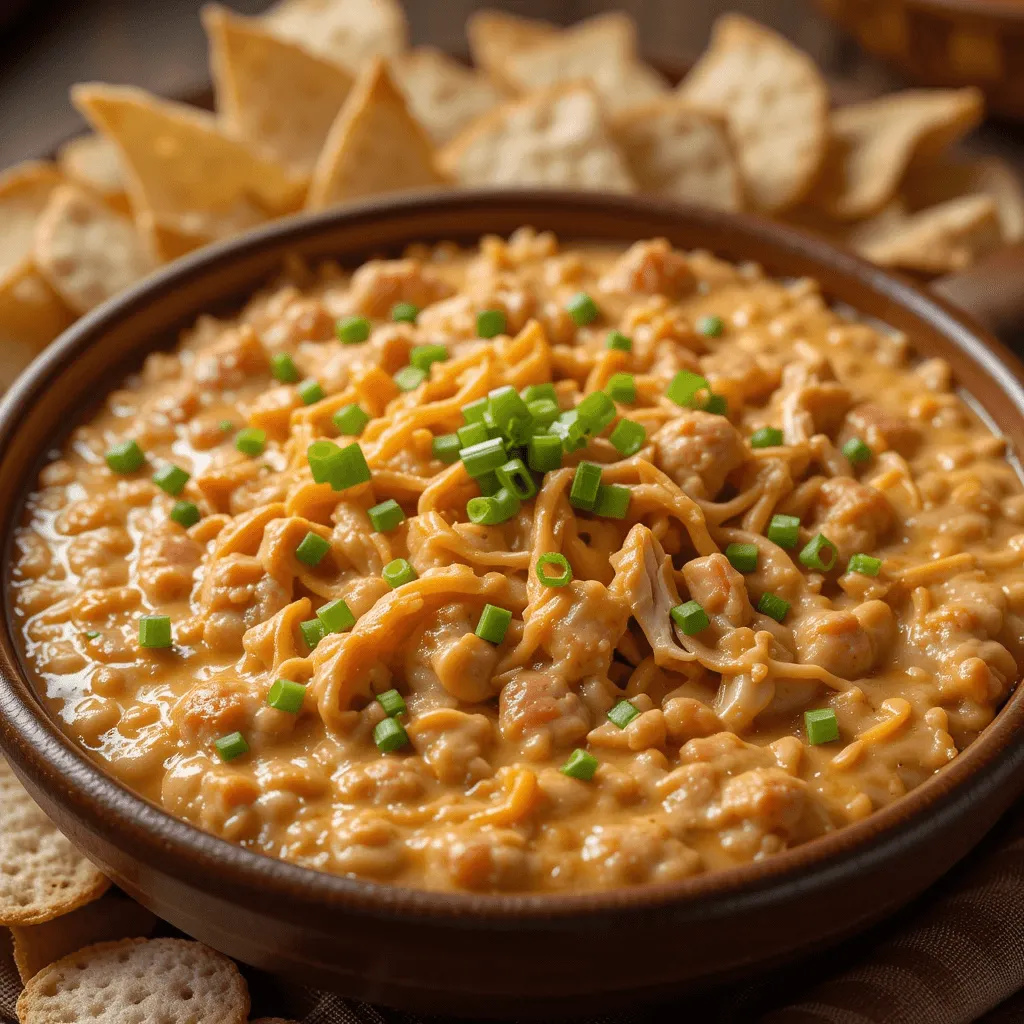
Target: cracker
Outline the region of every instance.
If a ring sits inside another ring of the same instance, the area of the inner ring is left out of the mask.
[[[469,186],[499,185],[517,187],[543,186],[633,192],[637,187],[606,125],[598,97],[588,85],[578,84],[543,90],[495,109],[458,137],[441,153],[442,166],[461,184]]]
[[[77,186],[65,184],[54,192],[37,226],[34,253],[37,267],[68,307],[81,315],[136,282],[155,268],[155,264],[133,222]]]
[[[832,113],[830,123],[832,138],[822,174],[808,201],[836,219],[858,219],[877,212],[895,195],[911,163],[934,160],[940,152],[980,123],[984,112],[983,98],[979,90],[966,88],[957,90],[910,90],[838,109]]]
[[[0,925],[33,924],[53,919],[97,898],[109,887],[109,882],[90,861],[77,852],[71,844],[36,804],[17,779],[6,761],[0,760],[0,910]],[[5,322],[0,330],[6,330]]]
[[[62,1024],[69,1021],[88,1021],[92,1024],[125,1024],[130,1021],[148,1024],[245,1024],[250,1004],[246,983],[230,959],[199,943],[180,939],[132,939],[91,945],[44,968],[29,981],[18,1000],[17,1011],[20,1024]]]
[[[798,204],[812,188],[825,156],[828,139],[828,89],[820,72],[811,59],[781,36],[739,15],[725,15],[716,22],[710,47],[680,85],[680,94],[692,104],[711,110],[726,119],[743,174],[745,192],[754,205],[765,211],[780,211]]]
[[[107,203],[120,212],[126,213],[130,210],[124,177],[116,147],[107,139],[100,135],[87,134],[70,140],[58,150],[58,161],[61,171],[71,180],[91,189],[100,195]]]
[[[642,191],[676,200],[727,210],[741,210],[743,199],[740,172],[723,122],[713,115],[691,108],[676,97],[669,97],[628,111],[613,120],[613,133]]]
[[[228,236],[271,218],[293,211],[301,204],[305,183],[274,161],[224,133],[212,115],[179,103],[163,100],[138,88],[86,83],[72,88],[72,100],[92,124],[118,147],[135,216],[151,215],[154,222],[178,233],[207,241]]]
[[[31,254],[36,222],[45,208],[54,189],[64,180],[55,167],[47,163],[34,161],[20,164],[0,175],[0,281],[10,274],[18,271]]]
[[[446,143],[472,122],[505,99],[505,93],[486,75],[466,67],[439,50],[431,47],[422,47],[392,59],[391,69],[397,83],[404,93],[409,109],[438,146]]]
[[[479,10],[470,15],[466,23],[466,31],[470,52],[475,65],[494,77],[500,78],[501,68],[508,56],[518,50],[538,44],[556,36],[560,30],[557,26],[546,21],[523,18],[496,10]]]
[[[52,921],[31,925],[14,925],[10,930],[13,942],[13,956],[21,979],[24,984],[42,969],[59,959],[95,943],[138,937],[148,937],[157,926],[157,917],[133,900],[111,893],[98,900],[81,907]]]
[[[408,28],[401,5],[397,0],[280,0],[262,19],[271,30],[356,73],[375,56],[391,57],[401,52],[407,47]]]
[[[377,59],[364,71],[333,125],[314,171],[307,202],[308,209],[321,209],[341,202],[383,193],[442,185],[446,182],[436,166],[433,146],[423,129],[411,114],[384,61]]]
[[[331,126],[354,82],[352,75],[342,67],[313,54],[299,44],[277,37],[258,20],[239,17],[217,4],[203,9],[202,19],[210,42],[210,56],[218,113],[227,131],[257,148],[261,148],[298,175],[309,177]]]
[[[852,232],[849,238],[849,243],[867,258],[883,266],[936,274],[961,270],[1000,245],[1002,241],[998,209],[990,196],[967,196],[945,202],[905,217],[894,216],[885,211],[874,220],[865,222]]]

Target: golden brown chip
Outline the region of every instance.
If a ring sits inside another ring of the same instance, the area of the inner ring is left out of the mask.
[[[429,47],[422,47],[392,59],[391,69],[395,79],[404,94],[410,110],[438,145],[444,144],[473,121],[505,99],[505,93],[487,76],[460,63],[439,50]]]
[[[408,30],[401,4],[396,0],[280,0],[263,18],[266,25],[273,31],[354,72],[360,70],[371,59],[378,56],[391,57],[406,49]]]
[[[274,217],[293,211],[301,204],[305,183],[269,158],[223,132],[212,115],[185,105],[163,100],[138,88],[86,83],[72,88],[72,99],[93,125],[118,147],[135,216],[151,215],[153,222],[183,236],[192,236],[205,241],[225,237]]]
[[[11,927],[14,959],[22,982],[27,983],[29,979],[51,963],[86,946],[125,938],[148,937],[156,927],[157,919],[151,912],[127,897],[111,893],[98,900],[51,921],[33,925],[16,925]]]
[[[65,1021],[88,1021],[92,1024],[123,1024],[127,1021],[203,1024],[246,1024],[250,1002],[246,984],[232,961],[201,943],[178,939],[146,939],[142,938],[95,944],[75,952],[42,969],[27,984],[16,1004],[20,1024],[60,1024]]]
[[[756,207],[766,211],[780,211],[798,204],[812,187],[824,159],[828,137],[828,90],[822,75],[808,56],[775,33],[739,15],[725,15],[716,22],[711,45],[680,86],[680,94],[691,103],[717,113],[727,121],[741,167],[746,194]]]
[[[239,17],[217,4],[203,9],[203,22],[210,40],[211,64],[217,100],[217,111],[229,133],[264,151],[298,175],[309,177],[333,122],[353,84],[352,75],[342,67],[312,54],[299,44],[277,37],[258,20]]]
[[[598,97],[587,84],[578,84],[543,90],[495,109],[454,140],[441,155],[442,165],[459,183],[470,186],[496,185],[528,187],[535,186],[592,189],[626,192],[636,191],[636,185],[606,125]]]
[[[41,162],[28,162],[16,166],[0,176],[0,283],[8,275],[19,270],[31,254],[36,223],[54,190],[64,179],[52,165]]]
[[[479,10],[470,15],[466,23],[466,30],[470,51],[474,64],[492,76],[500,78],[501,68],[508,56],[520,49],[534,45],[556,36],[560,30],[556,25],[545,21],[523,18],[496,10]]]
[[[377,59],[364,71],[332,127],[313,174],[307,204],[310,209],[324,208],[342,202],[382,193],[443,185],[446,181],[436,167],[433,146],[423,129],[411,114],[384,61]]]
[[[33,924],[53,919],[97,898],[109,887],[109,881],[84,857],[78,852],[35,803],[17,779],[6,761],[0,760],[0,908],[0,925]]]
[[[613,120],[613,132],[642,191],[684,202],[689,202],[726,210],[740,210],[743,200],[741,178],[724,123],[716,117],[688,106],[677,97],[668,97],[625,112]]]
[[[36,264],[42,274],[71,310],[81,315],[136,282],[150,272],[156,265],[133,222],[77,186],[65,185],[55,190],[37,226],[34,255]]]
[[[877,212],[893,197],[912,162],[934,160],[940,152],[978,124],[983,116],[983,97],[977,89],[967,88],[958,90],[910,90],[838,109],[831,114],[830,124],[832,136],[824,168],[808,202],[835,218],[858,219]]]
[[[42,276],[31,260],[27,261],[0,280],[0,391],[6,389],[35,356],[71,324],[74,316]]]
[[[120,212],[127,213],[130,209],[120,160],[116,147],[107,139],[100,135],[86,134],[68,142],[58,150],[58,163],[63,173],[71,180],[92,189],[102,197],[107,203]]]

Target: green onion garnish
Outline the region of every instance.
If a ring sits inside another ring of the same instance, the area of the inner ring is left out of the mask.
[[[305,685],[287,679],[279,678],[272,685],[268,693],[266,703],[271,707],[292,714],[297,714],[302,708],[306,691]]]
[[[420,309],[416,305],[406,302],[399,302],[392,307],[391,314],[392,320],[396,322],[405,322],[415,324]]]
[[[460,443],[460,448],[468,448],[482,443],[490,439],[485,423],[481,421],[468,423],[458,428],[456,432],[456,436]]]
[[[773,515],[766,533],[767,538],[775,544],[784,549],[792,549],[799,543],[799,537],[800,519],[795,516],[777,514]]]
[[[809,745],[817,745],[834,741],[839,738],[839,730],[835,711],[831,709],[816,709],[804,712],[805,727]]]
[[[169,514],[169,518],[186,529],[194,525],[199,521],[201,515],[197,505],[190,501],[177,501],[172,507]]]
[[[759,550],[755,544],[745,543],[731,543],[726,548],[725,555],[732,566],[741,573],[753,572],[757,569]]]
[[[484,397],[469,403],[461,408],[462,415],[466,424],[476,423],[478,422],[482,423],[487,412],[488,412],[489,402],[488,398]]]
[[[620,729],[624,729],[631,722],[642,713],[629,701],[624,699],[617,702],[613,708],[607,712],[607,718]]]
[[[172,630],[170,617],[165,615],[149,615],[140,617],[138,639],[140,647],[151,649],[157,649],[168,648],[172,646]]]
[[[404,699],[397,689],[391,689],[376,696],[376,700],[384,710],[387,715],[392,718],[396,717],[407,712],[407,707]]]
[[[695,635],[709,627],[710,621],[706,612],[697,600],[691,600],[671,608],[670,616],[681,631],[686,635]]]
[[[707,315],[699,318],[696,323],[697,331],[706,337],[718,338],[724,332],[724,323],[721,317],[714,315]]]
[[[310,620],[306,620],[300,623],[299,627],[305,641],[310,650],[314,650],[327,633],[322,622],[319,619],[315,618]]]
[[[282,352],[274,354],[270,359],[272,375],[281,383],[296,383],[299,379],[299,371],[290,355]]]
[[[339,491],[371,481],[371,473],[361,448],[357,442],[353,442],[340,450],[338,457],[332,464],[332,472],[328,480],[333,490]]]
[[[311,405],[323,400],[325,397],[324,389],[318,381],[312,378],[307,378],[297,385],[297,392],[302,401],[306,405]]]
[[[616,373],[609,378],[605,391],[614,401],[625,404],[633,404],[636,400],[636,386],[633,374],[627,373]]]
[[[111,448],[106,454],[105,459],[108,466],[112,471],[121,474],[130,474],[140,469],[146,460],[145,455],[135,440],[127,440]]]
[[[214,743],[215,750],[222,761],[226,762],[231,761],[249,752],[249,746],[241,732],[236,731],[218,738]]]
[[[318,534],[310,530],[295,549],[295,555],[298,560],[309,566],[316,567],[330,550],[330,543]]]
[[[585,326],[594,322],[600,314],[599,308],[589,295],[581,292],[573,296],[566,304],[565,308],[573,321],[578,326]]]
[[[225,433],[230,433],[235,429],[234,424],[231,420],[226,419],[219,422],[219,429]]]
[[[560,769],[563,774],[582,781],[591,781],[599,765],[597,758],[579,748],[575,748],[565,763]]]
[[[611,397],[606,393],[598,391],[588,394],[575,409],[577,419],[587,434],[597,435],[609,425],[616,415],[615,405]]]
[[[477,315],[477,333],[480,338],[489,339],[505,333],[507,329],[505,312],[498,309],[481,310]]]
[[[717,394],[710,394],[703,407],[703,411],[713,415],[728,416],[728,402],[724,395]]]
[[[764,592],[757,604],[758,611],[781,623],[790,609],[790,603],[784,599],[770,592]]]
[[[385,533],[394,529],[405,520],[405,513],[397,501],[393,499],[388,499],[368,509],[368,515],[375,531]]]
[[[560,468],[562,460],[563,449],[561,440],[557,437],[552,435],[534,435],[529,442],[527,459],[530,469],[540,473],[545,473]]]
[[[382,753],[389,753],[401,748],[409,743],[408,735],[402,725],[394,717],[387,717],[376,725],[373,733],[375,744]]]
[[[855,465],[870,460],[873,454],[871,449],[861,438],[855,437],[849,440],[843,445],[841,450],[843,455],[847,458],[850,463]]]
[[[506,487],[500,487],[494,495],[472,498],[467,503],[467,516],[474,523],[481,525],[498,525],[507,521],[517,515],[520,509],[520,499]]]
[[[169,495],[174,496],[179,494],[190,478],[190,474],[184,470],[172,464],[168,464],[159,468],[152,478],[153,482]]]
[[[577,466],[571,486],[569,500],[574,507],[587,511],[594,511],[601,482],[602,472],[601,466],[582,460]]]
[[[475,635],[495,645],[501,644],[504,640],[507,630],[512,618],[512,612],[507,609],[487,603],[483,609],[475,631]]]
[[[681,370],[674,377],[666,391],[666,396],[676,404],[685,408],[700,408],[704,403],[696,397],[702,392],[710,392],[710,386],[705,377],[687,370]]]
[[[350,403],[337,410],[332,418],[332,422],[342,436],[359,436],[371,418],[358,404]]]
[[[429,374],[429,370],[433,363],[446,361],[450,356],[446,345],[438,344],[426,344],[414,346],[410,352],[409,361],[412,366],[420,369]]]
[[[547,399],[538,399],[525,403],[533,424],[534,432],[541,428],[546,428],[557,419],[561,412],[560,408],[555,400]]]
[[[263,453],[266,445],[266,431],[262,429],[249,427],[239,431],[235,439],[235,448],[242,453],[254,457]]]
[[[623,457],[630,457],[640,451],[646,441],[646,429],[640,424],[623,417],[617,424],[610,436],[611,443]]]
[[[545,383],[529,385],[522,391],[521,396],[524,402],[528,404],[535,401],[546,400],[557,403],[558,399],[554,384],[550,382]]]
[[[802,549],[798,557],[800,562],[807,567],[814,570],[828,571],[832,569],[835,564],[838,554],[837,547],[820,532]]]
[[[501,484],[497,477],[496,472],[490,471],[474,479],[482,496],[495,496],[501,488]]]
[[[508,462],[508,456],[503,441],[499,438],[491,438],[486,441],[475,444],[460,450],[460,455],[467,473],[473,477],[479,477],[498,468]]]
[[[355,617],[344,600],[339,598],[324,605],[316,611],[316,615],[327,634],[344,632],[352,628],[356,621]]]
[[[394,374],[393,379],[400,391],[407,392],[414,390],[424,383],[427,377],[427,372],[419,367],[409,365],[399,370]]]
[[[861,553],[857,553],[852,556],[849,561],[847,567],[847,572],[853,572],[872,577],[877,577],[881,571],[882,561],[880,558]]]
[[[434,436],[432,443],[432,456],[445,464],[453,464],[459,460],[459,451],[463,445],[456,433]]]
[[[548,430],[550,435],[558,437],[565,452],[573,452],[586,446],[586,430],[577,420],[576,411],[572,410],[560,414],[558,418],[550,424]]]
[[[514,387],[505,386],[489,392],[488,412],[497,430],[512,443],[523,443],[528,439],[531,418],[527,405]]]
[[[416,580],[418,576],[413,566],[405,558],[397,558],[386,564],[382,571],[382,576],[389,586],[393,589]]]
[[[632,339],[628,336],[616,330],[612,330],[607,334],[606,345],[607,349],[629,352],[632,350]]]
[[[774,427],[762,427],[753,434],[750,439],[751,448],[758,449],[782,446],[784,438],[782,430]]]
[[[538,558],[535,569],[539,581],[544,585],[550,587],[562,587],[568,585],[573,579],[572,569],[567,559],[562,554],[555,552],[548,552],[543,554]],[[553,567],[558,570],[557,574],[548,574],[548,567]]]
[[[608,485],[600,484],[593,512],[598,516],[617,519],[622,519],[626,517],[631,499],[631,488],[619,485]]]
[[[94,630],[89,630],[85,635],[88,640],[93,640],[98,638],[102,635],[100,631]]]
[[[335,329],[338,340],[345,344],[354,344],[366,341],[369,336],[371,327],[370,321],[366,317],[360,316],[350,316],[337,322]]]
[[[498,468],[495,472],[501,485],[521,500],[526,500],[533,497],[536,493],[537,489],[532,477],[520,458],[511,460]]]

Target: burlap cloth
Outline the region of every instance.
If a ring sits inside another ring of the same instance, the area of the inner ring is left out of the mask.
[[[896,1024],[1024,1024],[1024,807],[1017,807],[962,864],[899,915],[848,943],[766,976],[670,1002],[587,1019],[587,1024],[646,1024],[649,1020],[675,1024]],[[445,1024],[441,1019],[375,1007],[304,988],[289,987],[277,979],[243,967],[252,994],[252,1016],[285,1016],[307,1024]],[[0,1016],[6,1024],[15,1024],[14,1005],[21,987],[11,956],[9,938],[0,929]],[[606,968],[611,950],[595,958],[595,971]],[[632,953],[622,952],[625,965]]]

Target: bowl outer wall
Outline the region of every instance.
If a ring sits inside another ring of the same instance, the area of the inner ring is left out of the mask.
[[[667,885],[557,896],[426,893],[312,872],[241,849],[176,820],[117,784],[59,731],[36,699],[20,661],[6,587],[4,624],[0,634],[0,744],[21,779],[57,824],[123,888],[173,924],[243,961],[360,998],[422,1010],[508,1016],[601,1008],[751,970],[849,934],[906,902],[966,854],[1024,788],[1023,691],[1017,693],[970,750],[918,789],[863,822],[764,862]],[[0,405],[0,485],[9,499],[0,508],[0,535],[6,538],[4,574],[10,578],[12,528],[44,455],[84,409],[152,349],[170,345],[199,312],[231,309],[275,273],[288,253],[355,264],[376,253],[396,254],[408,242],[448,239],[473,243],[482,233],[506,234],[523,224],[554,230],[562,240],[626,242],[661,234],[683,248],[705,248],[733,260],[756,260],[772,274],[816,277],[827,295],[909,334],[918,353],[949,357],[960,384],[981,401],[1016,450],[1024,443],[1024,376],[1016,359],[950,308],[862,261],[802,234],[758,220],[625,197],[538,192],[480,192],[414,196],[282,221],[185,258],[78,321],[28,370]],[[626,951],[641,943],[655,954],[628,959],[628,970],[595,971],[595,949],[610,940]]]

